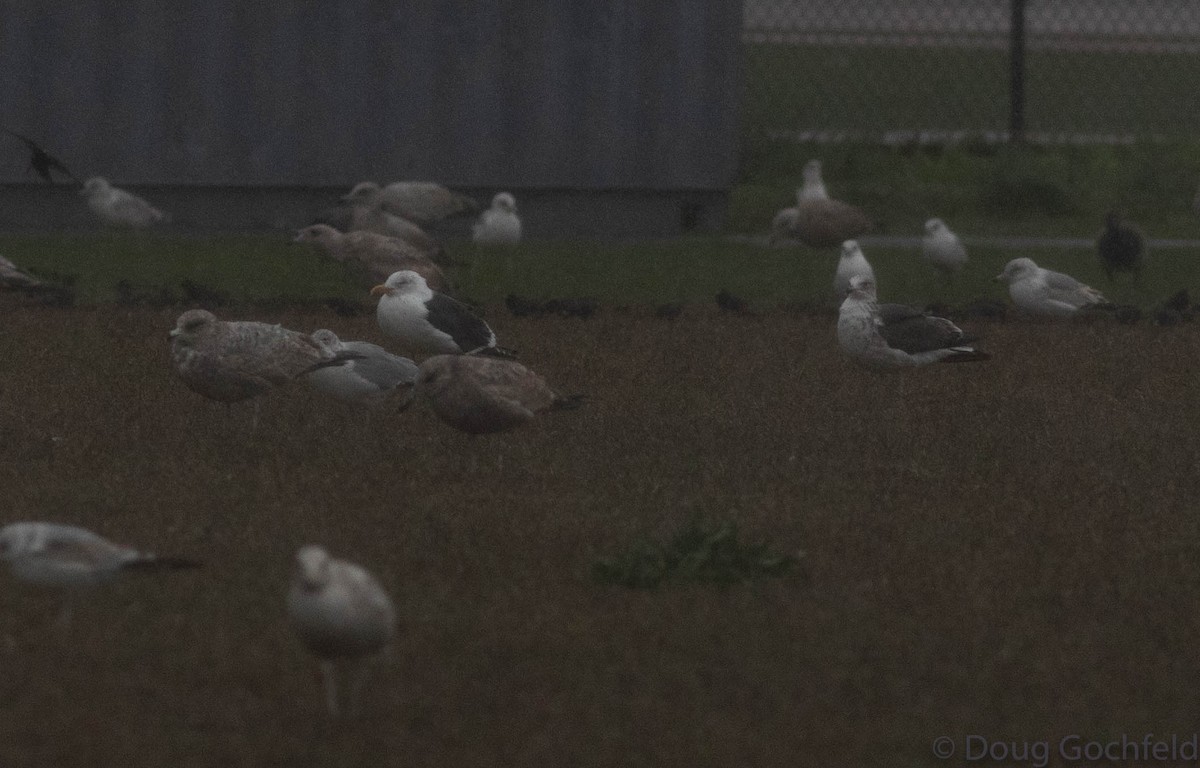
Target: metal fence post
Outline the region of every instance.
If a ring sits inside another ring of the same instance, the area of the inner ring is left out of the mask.
[[[1010,142],[1017,143],[1023,141],[1025,128],[1025,10],[1026,0],[1012,0],[1011,7],[1010,51],[1010,105],[1009,136]]]

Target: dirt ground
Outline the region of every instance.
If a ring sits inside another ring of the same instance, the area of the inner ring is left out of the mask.
[[[547,416],[521,431],[471,439],[439,423],[428,408],[359,410],[296,387],[266,399],[257,433],[246,405],[226,409],[189,391],[172,375],[166,334],[179,310],[4,308],[0,338],[0,481],[3,521],[41,519],[82,524],[116,540],[205,561],[203,570],[127,579],[86,595],[66,636],[52,627],[61,597],[0,574],[0,766],[542,766],[961,765],[969,734],[1012,741],[1193,732],[1197,721],[1200,453],[1199,328],[1091,324],[977,323],[993,361],[877,375],[848,364],[836,346],[833,317],[776,312],[752,318],[692,307],[671,322],[644,310],[604,311],[592,319],[516,319],[497,308],[488,314],[503,343],[563,391],[588,396],[583,409]],[[294,550],[311,541],[370,568],[394,596],[400,615],[398,639],[364,691],[360,717],[332,724],[324,714],[317,666],[288,631],[283,604]],[[665,537],[695,516],[736,520],[744,536],[805,556],[797,574],[727,588],[672,582],[650,592],[597,584],[590,566],[645,535]],[[383,342],[372,317],[226,310],[220,314]],[[930,752],[936,737],[950,737],[959,757],[939,763]]]

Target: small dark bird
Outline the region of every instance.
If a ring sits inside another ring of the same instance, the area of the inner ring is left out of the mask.
[[[1105,217],[1105,228],[1097,241],[1096,246],[1107,277],[1111,282],[1116,272],[1129,272],[1134,274],[1135,278],[1139,275],[1145,256],[1145,245],[1143,236],[1139,229],[1131,222],[1123,221],[1117,212],[1111,210]]]
[[[51,171],[57,171],[65,175],[76,184],[81,183],[64,164],[26,136],[4,128],[5,132],[23,142],[30,152],[30,159],[27,171],[32,170],[48,183],[53,184],[54,180]]]
[[[723,310],[738,313],[746,312],[749,306],[748,301],[738,296],[723,288],[722,290],[717,293],[715,299],[719,308]]]

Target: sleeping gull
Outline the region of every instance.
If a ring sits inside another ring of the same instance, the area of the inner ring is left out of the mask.
[[[438,183],[413,181],[393,182],[381,188],[374,182],[365,181],[356,184],[345,198],[380,199],[385,210],[414,222],[434,222],[457,215],[477,212],[480,206],[474,199],[453,191]]]
[[[362,658],[380,652],[395,635],[396,614],[391,598],[372,575],[358,564],[332,558],[321,546],[309,545],[300,548],[295,557],[295,569],[286,603],[291,626],[301,641],[320,661],[328,710],[331,716],[337,717],[340,710],[338,701],[335,659],[344,658],[360,663],[348,697],[347,709],[352,711],[360,688],[368,670]]]
[[[811,159],[802,169],[803,181],[802,185],[797,191],[797,201],[802,202],[808,200],[826,200],[830,199],[822,177],[822,165],[820,159]]]
[[[853,239],[874,229],[874,224],[864,212],[853,206],[834,199],[806,199],[798,202],[793,213],[787,213],[782,220],[789,226],[788,234],[808,246],[818,248],[828,248],[836,246],[848,239]],[[778,221],[783,212],[777,215]]]
[[[516,212],[516,201],[511,193],[501,192],[494,196],[490,208],[482,213],[473,227],[472,234],[473,241],[478,244],[516,244],[520,242],[522,234],[522,223]]]
[[[931,264],[948,278],[963,267],[969,257],[958,236],[939,218],[930,218],[924,225],[925,233],[922,240],[922,256]]]
[[[341,204],[321,212],[314,223],[329,225],[343,232],[364,231],[399,238],[430,258],[438,257],[443,249],[436,240],[415,223],[384,210],[381,199],[361,196],[352,198],[348,196],[343,198]]]
[[[496,336],[487,324],[464,304],[450,297],[432,290],[420,275],[410,270],[402,270],[394,273],[382,284],[371,289],[371,295],[380,297],[377,309],[377,322],[383,332],[397,339],[410,351],[431,354],[452,354],[474,352],[513,357],[514,353],[496,346]]]
[[[104,225],[142,229],[168,219],[168,216],[142,198],[127,191],[113,186],[103,177],[92,177],[85,182],[80,194],[86,197],[88,206]]]
[[[180,558],[161,557],[111,542],[85,528],[46,522],[17,522],[0,527],[0,558],[7,562],[14,576],[31,583],[71,588],[89,587],[109,582],[125,572],[199,567],[199,562]],[[68,600],[57,622],[62,625],[69,623],[72,603]]]
[[[847,240],[842,244],[842,248],[834,279],[834,291],[838,297],[845,297],[850,287],[850,282],[853,277],[860,276],[868,280],[873,284],[875,280],[873,270],[856,240]]]
[[[1082,308],[1107,304],[1107,300],[1096,290],[1065,274],[1041,268],[1030,259],[1024,257],[1008,261],[1002,273],[994,279],[1008,284],[1010,296],[1017,307],[1031,314],[1062,317],[1072,316]]]
[[[542,377],[515,361],[471,355],[439,355],[428,358],[421,365],[417,389],[431,404],[436,414],[450,426],[473,435],[505,431],[529,422],[540,412],[575,408],[580,404],[580,396],[562,396],[550,388]]]
[[[320,329],[312,334],[312,340],[332,356],[342,352],[352,352],[362,356],[343,365],[322,368],[308,373],[304,378],[309,385],[340,400],[368,405],[378,403],[397,394],[402,407],[406,407],[412,397],[412,391],[418,376],[418,367],[413,361],[391,353],[376,344],[360,341],[342,341],[332,330]]]
[[[434,290],[447,291],[448,282],[440,267],[436,264],[422,251],[402,239],[365,231],[341,232],[326,224],[315,224],[299,230],[293,242],[310,242],[319,246],[332,258],[359,268],[371,286],[383,281],[394,272],[405,269],[414,271],[422,275]]]
[[[887,368],[922,365],[935,362],[969,362],[989,359],[990,355],[969,345],[974,339],[947,319],[927,315],[913,308],[895,304],[877,304],[874,282],[862,276],[856,276],[851,279],[847,296],[840,309],[837,330],[839,344],[851,359],[868,367]]]
[[[1139,277],[1145,256],[1145,243],[1143,235],[1136,225],[1122,219],[1117,211],[1109,211],[1105,218],[1105,227],[1095,244],[1104,270],[1111,283],[1115,272],[1132,272],[1135,278]]]
[[[255,397],[255,415],[253,424],[257,426],[257,397],[285,385],[297,377],[329,365],[338,365],[360,356],[352,352],[331,352],[322,348],[307,335],[275,325],[251,321],[223,322],[206,310],[193,309],[180,314],[175,328],[170,332],[172,357],[178,374],[188,388],[210,399],[228,404]]]

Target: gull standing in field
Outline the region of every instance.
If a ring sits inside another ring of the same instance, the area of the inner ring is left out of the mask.
[[[1145,256],[1145,240],[1139,228],[1131,222],[1123,220],[1117,211],[1109,211],[1105,218],[1105,228],[1096,241],[1097,251],[1107,278],[1111,282],[1116,272],[1131,272],[1135,280],[1139,279]]]
[[[117,544],[81,527],[45,522],[15,522],[0,528],[0,558],[6,562],[14,576],[26,582],[68,588],[92,587],[109,582],[124,573],[200,567],[198,562],[182,558],[162,557]],[[57,621],[62,626],[69,625],[73,604],[69,596]]]
[[[847,240],[842,244],[842,248],[834,279],[834,291],[837,296],[845,297],[850,287],[852,277],[861,276],[874,284],[875,278],[872,268],[856,240]]]
[[[402,408],[407,407],[412,398],[413,389],[419,374],[419,369],[413,361],[391,353],[377,345],[362,341],[342,341],[332,330],[320,329],[312,333],[312,340],[323,350],[331,356],[351,351],[360,356],[340,366],[325,367],[311,372],[304,377],[306,382],[314,388],[343,401],[366,405],[376,404],[395,396]]]
[[[1085,307],[1101,306],[1109,303],[1100,292],[1067,275],[1039,267],[1031,259],[1023,257],[1009,261],[995,280],[1008,284],[1010,296],[1017,307],[1031,314],[1058,317],[1069,317]]]
[[[384,333],[397,339],[410,351],[431,354],[481,353],[513,358],[516,353],[496,346],[496,336],[487,323],[471,311],[465,304],[431,289],[420,275],[408,269],[394,272],[383,284],[371,288],[371,295],[379,297],[377,308],[377,323]]]
[[[445,292],[448,288],[448,282],[441,268],[423,252],[402,239],[365,231],[341,232],[326,224],[314,224],[298,231],[293,242],[310,242],[317,245],[333,258],[360,270],[370,286],[380,283],[396,271],[407,269],[419,273],[434,290]]]
[[[332,558],[321,546],[308,545],[299,549],[295,557],[295,569],[286,605],[292,628],[306,648],[319,659],[324,683],[327,708],[331,716],[338,717],[340,710],[337,689],[336,659],[348,659],[359,664],[347,700],[347,710],[351,715],[361,686],[368,672],[364,657],[379,653],[395,635],[396,613],[392,600],[376,579],[365,569],[354,563]]]
[[[88,206],[102,223],[109,226],[143,229],[155,224],[169,219],[168,215],[153,206],[144,199],[125,190],[112,186],[104,177],[92,177],[85,182],[80,194],[86,197]]]
[[[924,225],[925,233],[922,240],[922,256],[949,280],[953,274],[961,270],[969,258],[958,236],[939,218],[931,218]]]
[[[826,200],[830,198],[822,176],[822,162],[818,159],[812,159],[806,163],[802,171],[802,186],[797,189],[797,202],[802,203],[807,200]]]
[[[207,398],[228,404],[252,398],[255,403],[253,426],[257,427],[259,397],[287,384],[298,377],[327,366],[344,364],[347,360],[357,359],[359,355],[350,351],[331,352],[321,347],[307,335],[275,325],[252,321],[222,321],[206,310],[194,309],[181,314],[174,329],[170,332],[172,357],[178,374],[187,387]]]
[[[976,339],[966,334],[951,321],[926,314],[914,308],[896,304],[877,304],[874,281],[857,274],[851,279],[846,299],[840,307],[837,334],[839,344],[848,356],[857,363],[874,368],[891,368],[922,365],[937,362],[970,362],[990,359],[990,355],[970,345]]]
[[[506,431],[529,422],[540,412],[576,408],[583,399],[579,396],[563,396],[552,390],[542,377],[515,361],[471,355],[436,355],[421,363],[417,389],[429,401],[439,418],[454,428],[473,435]]]
[[[500,192],[494,196],[490,208],[482,213],[473,227],[472,238],[475,243],[491,245],[514,245],[520,242],[522,235],[522,223],[516,211],[516,202],[514,196],[507,192]]]
[[[370,199],[376,197],[380,199],[385,210],[414,222],[431,223],[458,215],[476,213],[479,209],[479,204],[468,196],[455,192],[440,184],[433,182],[407,181],[393,182],[381,188],[376,182],[364,181],[355,185],[346,196],[350,199],[357,198]]]

